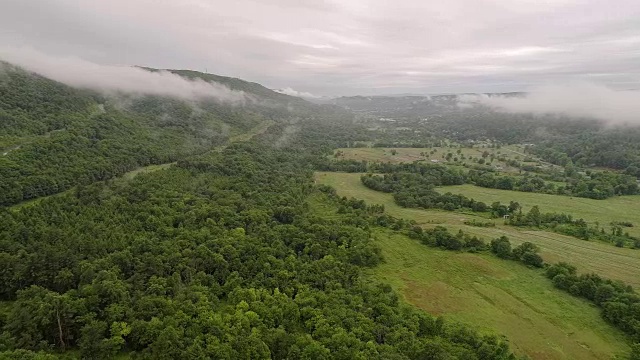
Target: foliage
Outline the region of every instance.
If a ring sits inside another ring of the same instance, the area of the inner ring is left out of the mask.
[[[602,278],[595,274],[587,274],[577,275],[576,268],[569,264],[561,262],[548,267],[546,271],[547,277],[551,279],[555,286],[571,293],[572,295],[582,297],[591,301],[602,309],[602,316],[608,321],[631,336],[635,342],[640,342],[640,329],[638,325],[640,321],[640,298],[631,287],[621,282]],[[637,343],[630,358],[637,356]]]
[[[0,86],[0,206],[13,204],[23,201],[61,192],[75,186],[110,179],[137,168],[153,164],[171,163],[190,155],[201,153],[223,144],[234,134],[244,132],[267,121],[283,121],[305,115],[324,113],[325,109],[299,99],[276,93],[260,86],[250,86],[227,77],[225,82],[242,88],[253,100],[243,105],[232,105],[212,100],[185,101],[167,97],[123,94],[103,95],[86,90],[75,89],[0,62],[1,77]],[[204,74],[188,72],[190,78]],[[206,80],[221,80],[216,77],[205,76]]]
[[[469,359],[479,358],[502,359],[512,357],[503,341],[451,326],[423,313],[403,307],[389,287],[362,280],[361,267],[374,266],[380,261],[379,250],[372,244],[367,229],[369,224],[347,216],[344,221],[319,219],[305,208],[305,198],[313,190],[305,152],[259,145],[242,144],[231,146],[224,151],[178,161],[178,165],[163,171],[135,176],[130,182],[98,183],[15,210],[5,209],[0,215],[0,251],[5,267],[0,278],[3,300],[13,300],[3,327],[6,335],[2,346],[9,351],[78,348],[82,354],[108,358],[122,351],[135,352],[139,358],[187,358],[193,356],[220,358],[422,358],[433,355]],[[379,215],[382,209],[346,199],[345,208]],[[275,134],[268,133],[262,139],[268,143]]]

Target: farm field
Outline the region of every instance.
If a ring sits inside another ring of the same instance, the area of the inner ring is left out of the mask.
[[[640,236],[640,195],[628,196],[620,196],[602,200],[543,194],[484,188],[466,184],[437,188],[441,192],[449,192],[457,194],[461,194],[479,201],[490,203],[497,201],[505,203],[512,201],[518,201],[523,207],[523,212],[538,204],[542,212],[562,212],[571,214],[576,218],[582,218],[591,223],[598,221],[600,225],[606,229],[612,221],[628,221],[637,226],[623,229],[633,235]]]
[[[433,314],[438,314],[488,332],[497,332],[506,336],[517,353],[525,354],[534,359],[610,359],[613,355],[627,352],[625,336],[602,319],[599,310],[586,302],[554,288],[541,271],[530,269],[518,263],[503,260],[487,255],[451,252],[427,247],[405,236],[387,231],[378,231],[375,235],[386,262],[372,270],[375,277],[390,284],[403,295],[406,301]]]
[[[524,159],[523,155],[519,153],[519,148],[513,146],[513,149],[509,148],[500,149],[476,147],[472,148],[446,147],[420,148],[341,148],[336,150],[333,155],[338,154],[337,159],[363,160],[373,162],[383,162],[400,163],[417,161],[434,162],[462,165],[467,164],[478,164],[470,158],[481,159],[484,151],[495,156],[492,165],[499,166],[502,172],[518,173],[519,169],[508,166],[507,164],[498,160],[497,157],[502,156],[508,159]],[[448,153],[452,154],[450,162],[445,159]],[[456,157],[459,161],[453,161]],[[431,154],[434,149],[435,153]]]
[[[381,247],[385,262],[370,271],[370,275],[394,288],[406,302],[435,315],[440,315],[450,320],[467,324],[484,333],[507,336],[513,349],[519,354],[525,354],[534,359],[610,359],[614,356],[629,351],[624,335],[609,325],[600,317],[598,309],[586,302],[555,289],[539,270],[530,269],[518,263],[499,259],[490,255],[453,252],[431,248],[405,236],[378,227],[373,233],[377,244]],[[323,217],[332,218],[339,216],[334,205],[322,200],[322,196],[316,196],[310,202],[313,209]]]
[[[469,234],[476,235],[488,241],[494,238],[504,235],[509,237],[513,245],[526,241],[533,242],[541,248],[541,255],[545,261],[553,263],[560,261],[566,261],[574,264],[583,272],[593,272],[605,277],[622,280],[636,288],[640,288],[640,250],[625,248],[618,248],[609,244],[593,241],[586,241],[551,232],[527,230],[504,225],[500,220],[496,220],[496,228],[484,228],[465,225],[464,221],[475,219],[487,222],[487,218],[472,213],[450,212],[438,210],[409,209],[398,206],[394,201],[391,194],[379,192],[367,188],[359,182],[362,174],[346,173],[318,172],[316,176],[316,182],[334,187],[341,196],[353,197],[364,200],[369,204],[381,204],[385,206],[385,211],[392,216],[416,221],[420,226],[431,227],[442,225],[455,232],[461,229]]]

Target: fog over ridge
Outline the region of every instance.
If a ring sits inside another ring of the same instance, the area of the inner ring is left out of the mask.
[[[31,48],[23,47],[0,47],[0,59],[50,79],[78,88],[85,88],[105,92],[120,92],[174,97],[187,100],[212,99],[232,103],[242,103],[248,98],[244,92],[230,89],[222,84],[200,80],[190,80],[167,71],[149,71],[138,67],[126,66],[105,65],[92,62],[76,57],[51,56]]]

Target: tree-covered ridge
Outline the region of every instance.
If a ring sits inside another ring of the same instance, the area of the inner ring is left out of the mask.
[[[252,99],[244,104],[231,104],[209,99],[186,101],[168,97],[126,94],[122,93],[105,95],[86,90],[75,89],[2,62],[0,77],[0,206],[61,192],[74,186],[112,178],[141,166],[173,162],[190,155],[201,153],[225,143],[230,136],[246,132],[261,123],[320,116],[323,112],[341,114],[335,110],[319,107],[300,99],[276,93],[260,86],[229,77],[225,82],[242,89]],[[213,75],[176,71],[185,76],[203,78],[210,81],[220,79]]]
[[[305,152],[260,145],[240,144],[223,151],[178,162],[177,166],[163,171],[141,175],[128,182],[98,183],[44,200],[35,205],[1,212],[0,252],[4,266],[0,276],[3,299],[12,301],[0,317],[3,331],[0,344],[6,356],[18,356],[18,349],[41,350],[57,353],[66,349],[79,349],[82,355],[108,358],[122,351],[132,352],[141,358],[316,359],[407,359],[412,358],[511,359],[506,343],[496,338],[480,336],[468,328],[451,325],[401,305],[392,289],[363,279],[361,268],[380,262],[379,252],[370,239],[367,220],[322,220],[307,209],[306,199],[314,190]]]
[[[91,113],[91,105],[95,103],[95,99],[87,92],[80,91],[42,77],[33,75],[4,62],[0,62],[0,134],[2,138],[0,144],[3,147],[11,143],[4,137],[14,137],[34,135],[43,135],[51,131],[62,129],[76,124]]]

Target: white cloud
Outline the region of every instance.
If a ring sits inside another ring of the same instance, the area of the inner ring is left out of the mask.
[[[287,88],[273,90],[276,92],[292,96],[294,96],[303,98],[316,99],[321,97],[312,94],[308,92],[303,92],[295,90],[290,87],[285,87]]]
[[[110,92],[118,91],[123,92],[168,96],[186,99],[213,98],[228,102],[241,102],[245,100],[245,93],[232,90],[221,84],[199,80],[191,81],[166,71],[152,72],[135,67],[123,66],[103,65],[91,62],[75,57],[57,57],[48,55],[30,48],[14,48],[6,47],[0,49],[0,59],[21,67],[27,70],[74,87]]]
[[[559,114],[574,117],[599,119],[609,123],[624,124],[640,124],[640,91],[616,91],[604,86],[588,83],[573,83],[562,85],[547,85],[535,87],[523,97],[506,96],[466,95],[459,98],[460,104],[464,106],[471,104],[482,104],[500,111],[520,113],[549,114]]]
[[[444,2],[405,0],[400,7],[397,1],[385,0],[294,0],[262,1],[160,0],[152,1],[108,0],[80,1],[74,0],[4,0],[0,17],[0,44],[19,46],[26,44],[50,53],[70,54],[98,63],[136,64],[162,68],[190,68],[249,79],[273,88],[303,88],[315,94],[331,95],[383,93],[395,86],[394,92],[486,92],[513,91],[542,82],[568,82],[593,74],[611,74],[596,79],[601,84],[640,84],[640,40],[640,0],[617,0],[614,7],[606,0],[452,0]]]

